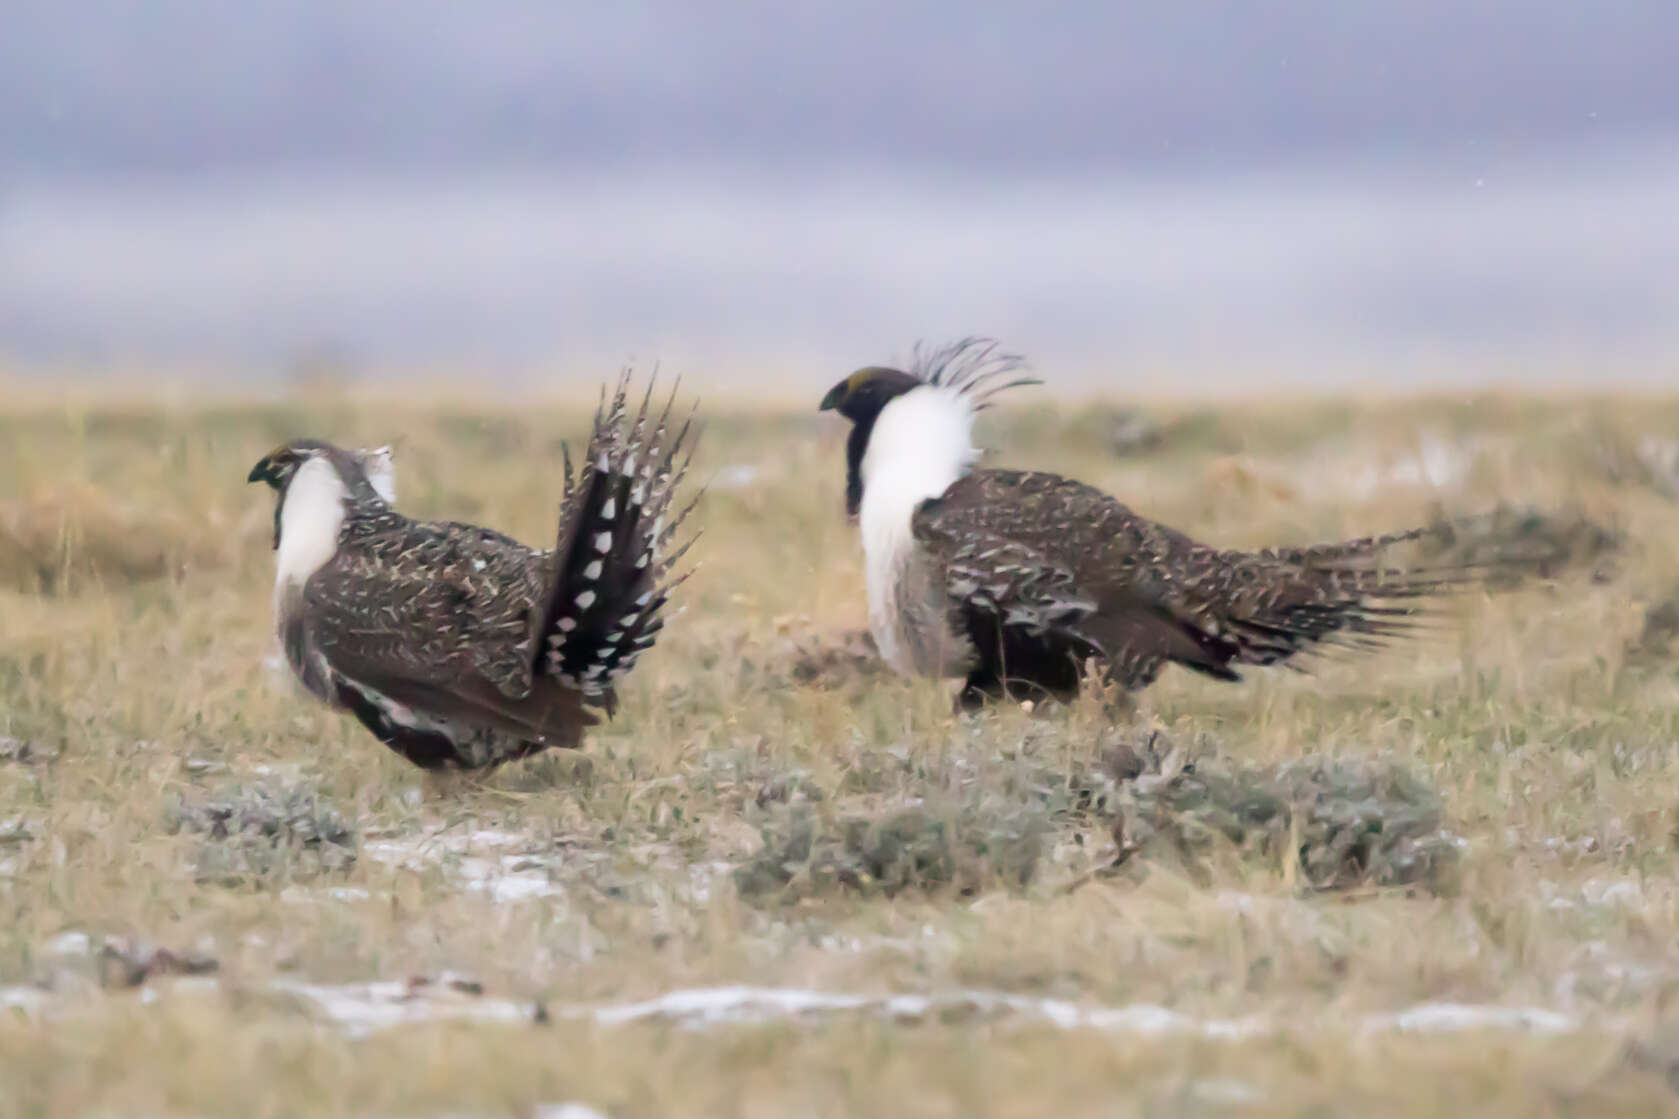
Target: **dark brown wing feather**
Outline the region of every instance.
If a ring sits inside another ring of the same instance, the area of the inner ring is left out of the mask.
[[[334,667],[360,680],[368,672],[438,688],[465,687],[478,680],[490,685],[508,702],[526,698],[532,690],[530,619],[544,590],[546,571],[534,552],[496,532],[451,522],[416,522],[389,511],[351,518],[336,555],[310,578],[304,589],[305,614],[314,642]]]
[[[423,767],[496,764],[545,747],[576,747],[585,728],[599,721],[584,709],[582,693],[531,673],[529,618],[548,579],[545,558],[500,534],[463,524],[416,522],[383,512],[355,519],[337,554],[304,585],[304,606],[292,624],[307,627],[306,647],[317,649],[331,671],[317,688],[304,670],[304,682],[334,705],[348,709],[388,745]],[[392,716],[392,703],[407,707],[419,717],[405,721]]]
[[[1383,548],[1418,535],[1407,533],[1318,547],[1248,553],[1213,549],[1143,517],[1091,486],[1048,473],[980,470],[956,482],[941,498],[923,504],[913,521],[916,538],[953,572],[951,588],[959,598],[976,586],[985,593],[967,604],[990,609],[1005,623],[1035,624],[1064,639],[1072,653],[1087,644],[1100,650],[1120,678],[1133,686],[1146,683],[1166,660],[1221,678],[1236,679],[1235,664],[1278,664],[1313,646],[1367,647],[1407,632],[1419,599],[1463,582],[1454,572],[1397,570],[1372,564]],[[1043,604],[1078,600],[1090,608],[1054,619],[1044,613]]]

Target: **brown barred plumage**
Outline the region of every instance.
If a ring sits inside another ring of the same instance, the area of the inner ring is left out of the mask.
[[[1126,691],[1145,687],[1171,662],[1221,680],[1237,680],[1240,666],[1290,664],[1307,651],[1371,648],[1410,632],[1421,614],[1419,599],[1474,583],[1480,573],[1461,569],[1397,569],[1379,564],[1385,550],[1427,534],[1423,529],[1326,545],[1245,552],[1214,549],[1137,514],[1094,487],[1049,473],[971,469],[976,453],[965,444],[974,413],[1000,388],[1020,383],[1019,361],[983,341],[969,340],[922,357],[913,373],[870,366],[836,385],[822,402],[854,423],[848,454],[847,511],[862,514],[865,548],[894,552],[883,559],[869,556],[869,578],[893,581],[890,587],[871,587],[871,623],[882,650],[896,650],[905,670],[967,675],[959,702],[971,707],[999,697],[1068,699],[1077,694],[1088,664]],[[871,521],[865,473],[886,489],[896,484],[898,465],[929,480],[924,489],[894,495],[899,511]],[[923,432],[943,415],[961,432],[960,440],[944,473],[923,458]],[[884,427],[902,442],[880,449],[872,434]],[[893,530],[891,516],[908,518],[907,532]],[[890,409],[912,407],[916,408],[888,424]]]
[[[651,386],[631,419],[627,372],[596,413],[586,463],[578,476],[567,453],[560,523],[554,549],[539,552],[490,529],[453,522],[421,522],[397,513],[370,485],[355,456],[319,441],[296,441],[259,461],[249,476],[276,488],[277,625],[288,661],[308,690],[333,707],[350,711],[381,741],[422,768],[486,768],[550,747],[577,747],[584,729],[599,721],[590,708],[616,710],[615,683],[654,641],[670,591],[686,577],[671,578],[671,569],[693,540],[671,547],[692,502],[671,515],[673,499],[691,456],[693,417],[673,426],[668,401],[660,414],[650,413]],[[316,528],[331,540],[299,560]]]

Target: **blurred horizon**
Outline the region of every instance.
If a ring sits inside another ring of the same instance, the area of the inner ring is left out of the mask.
[[[158,365],[220,370],[227,381],[263,382],[328,362],[350,377],[453,365],[504,383],[653,360],[698,377],[697,387],[820,381],[842,368],[905,356],[913,343],[980,332],[1026,353],[1051,381],[1147,390],[1166,370],[1208,370],[1214,381],[1330,388],[1395,376],[1463,386],[1508,381],[1656,384],[1679,381],[1679,96],[1679,9],[1649,4],[1587,10],[1556,0],[1343,7],[1293,0],[1266,7],[949,4],[690,8],[670,0],[581,11],[518,0],[476,6],[378,1],[353,5],[104,3],[94,12],[20,0],[0,41],[0,363],[52,375]]]

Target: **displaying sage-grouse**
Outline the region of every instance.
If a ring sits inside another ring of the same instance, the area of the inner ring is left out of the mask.
[[[1422,536],[1426,529],[1323,546],[1246,552],[1214,549],[1139,515],[1092,486],[1045,472],[975,469],[980,453],[970,441],[974,419],[1004,389],[1041,382],[1023,373],[1023,362],[987,341],[971,339],[919,356],[910,372],[880,366],[861,369],[830,389],[819,408],[837,411],[853,423],[847,446],[847,511],[858,519],[864,551],[871,631],[883,658],[905,674],[967,677],[957,703],[970,709],[992,699],[1071,699],[1090,665],[1125,691],[1141,689],[1171,662],[1221,680],[1238,680],[1238,666],[1279,664],[1313,648],[1370,647],[1408,631],[1419,611],[1414,600],[1467,582],[1463,571],[1397,570],[1375,564],[1384,548]]]
[[[670,404],[655,418],[648,413],[652,386],[633,417],[628,409],[626,376],[596,414],[585,465],[576,475],[568,453],[557,543],[552,551],[536,551],[490,529],[460,523],[415,521],[395,511],[371,482],[357,455],[322,442],[302,439],[279,447],[251,468],[249,482],[266,482],[278,492],[274,520],[276,626],[287,660],[308,691],[335,708],[351,712],[384,744],[425,769],[490,767],[551,747],[578,747],[585,728],[599,721],[591,709],[616,710],[615,682],[656,639],[668,594],[681,579],[668,574],[691,540],[672,550],[673,537],[692,504],[670,516],[673,497],[691,458],[691,417],[678,428],[670,422]]]

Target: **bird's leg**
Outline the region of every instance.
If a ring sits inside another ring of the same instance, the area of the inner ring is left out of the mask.
[[[956,700],[957,713],[973,713],[998,702],[1031,703],[1034,710],[1047,700],[1060,698],[1034,681],[1003,675],[995,665],[982,664],[970,671]]]
[[[426,798],[443,800],[455,800],[482,784],[485,772],[452,767],[424,770],[421,787]]]
[[[1071,704],[1077,697],[1077,690],[1066,693],[1050,689],[1034,681],[1017,678],[1001,678],[994,673],[983,669],[977,669],[969,674],[955,700],[955,713],[959,715],[975,713],[999,702],[1010,702],[1018,704],[1029,713],[1043,716],[1054,703]]]
[[[1111,724],[1136,722],[1140,711],[1137,691],[1110,666],[1098,663],[1095,658],[1087,658],[1083,665],[1080,701],[1095,707],[1104,721]]]
[[[954,710],[957,715],[978,713],[1003,697],[1003,691],[999,682],[992,676],[977,670],[969,674],[955,699]]]

